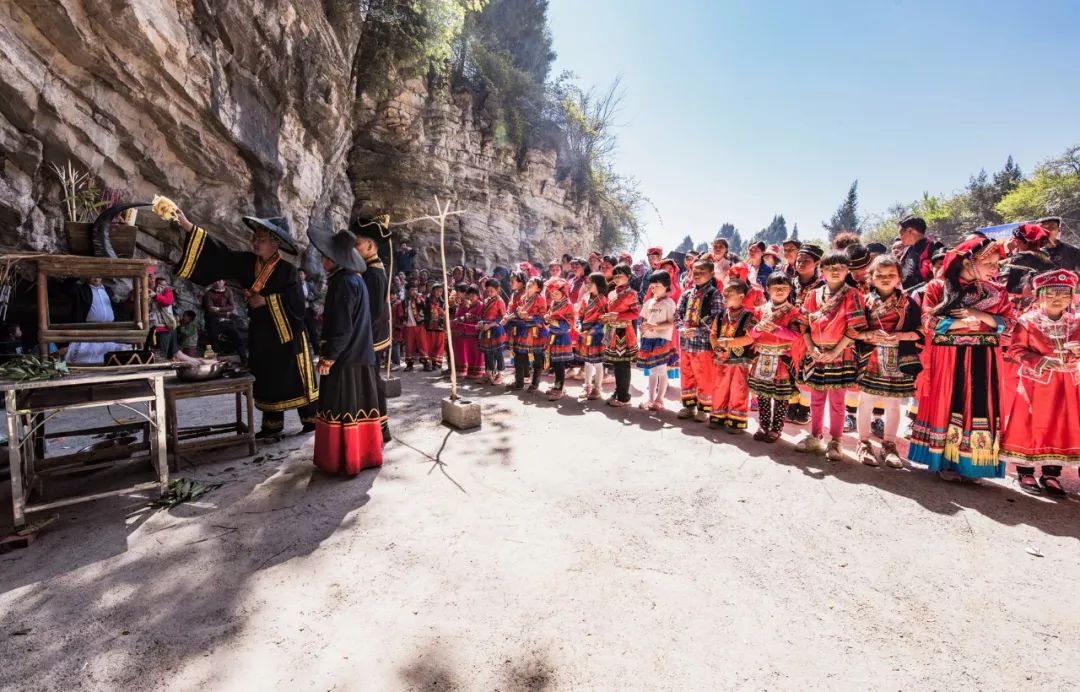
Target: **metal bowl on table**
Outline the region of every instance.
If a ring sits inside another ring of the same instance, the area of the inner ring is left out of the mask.
[[[188,382],[195,382],[211,380],[221,377],[224,371],[226,363],[221,362],[186,365],[182,366],[177,369],[177,375],[178,379]]]

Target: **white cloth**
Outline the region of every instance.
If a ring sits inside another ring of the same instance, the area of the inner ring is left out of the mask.
[[[107,353],[116,351],[131,350],[132,345],[109,342],[99,343],[85,342],[72,342],[69,346],[64,358],[65,363],[80,364],[102,364]],[[113,322],[115,318],[111,301],[104,286],[90,286],[92,295],[92,302],[85,322]]]

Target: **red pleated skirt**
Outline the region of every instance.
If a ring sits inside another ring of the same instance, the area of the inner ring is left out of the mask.
[[[331,421],[319,418],[316,425],[313,460],[316,467],[326,472],[335,474],[343,472],[348,476],[355,476],[365,469],[382,466],[383,460],[383,442],[379,418],[356,422],[344,422]]]

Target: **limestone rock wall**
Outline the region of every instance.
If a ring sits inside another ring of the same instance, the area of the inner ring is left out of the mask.
[[[354,145],[350,155],[349,175],[358,213],[388,210],[394,219],[411,219],[434,213],[436,195],[468,213],[451,219],[447,227],[447,263],[491,266],[525,259],[543,264],[566,252],[582,255],[594,246],[600,222],[588,204],[576,204],[566,182],[556,182],[556,154],[552,151],[529,150],[523,167],[519,167],[511,150],[497,145],[477,118],[471,94],[430,93],[422,80],[406,80],[392,98],[377,102],[364,95],[357,105]],[[438,227],[431,223],[417,223],[395,231],[398,236],[410,238],[423,265],[437,265]]]
[[[354,73],[364,28],[361,3],[326,0],[12,0],[0,4],[0,247],[62,251],[60,188],[48,164],[68,161],[95,174],[101,185],[124,190],[126,198],[148,198],[157,192],[174,198],[197,220],[238,244],[245,241],[240,214],[286,215],[301,239],[311,227],[342,227],[354,211],[377,210],[401,219],[432,212],[435,194],[470,212],[448,228],[454,250],[448,260],[490,265],[524,257],[545,261],[561,250],[583,250],[592,245],[597,225],[591,210],[573,204],[554,176],[554,152],[530,152],[523,170],[485,135],[469,96],[428,92],[422,81],[404,81],[390,98],[357,97]],[[398,232],[417,243],[424,265],[434,262],[433,226],[421,224]],[[162,244],[145,239],[152,252],[167,253],[170,237]]]

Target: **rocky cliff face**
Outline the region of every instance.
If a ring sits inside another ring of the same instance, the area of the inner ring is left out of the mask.
[[[127,198],[148,198],[157,192],[176,199],[191,217],[240,244],[247,238],[238,222],[240,214],[284,215],[302,239],[309,227],[342,227],[353,212],[380,211],[400,220],[433,212],[435,195],[469,212],[448,227],[450,261],[489,265],[521,258],[547,259],[564,250],[583,251],[594,243],[597,221],[590,209],[575,205],[554,177],[554,152],[531,152],[520,170],[509,151],[497,148],[474,118],[471,96],[429,91],[422,81],[403,81],[389,98],[356,97],[355,64],[363,38],[364,20],[358,3],[327,0],[11,0],[0,5],[0,246],[62,251],[60,190],[48,164],[69,161],[95,173],[101,185],[125,190]],[[413,240],[425,265],[435,261],[436,226],[421,222],[397,232]],[[142,245],[166,251],[147,237]]]

